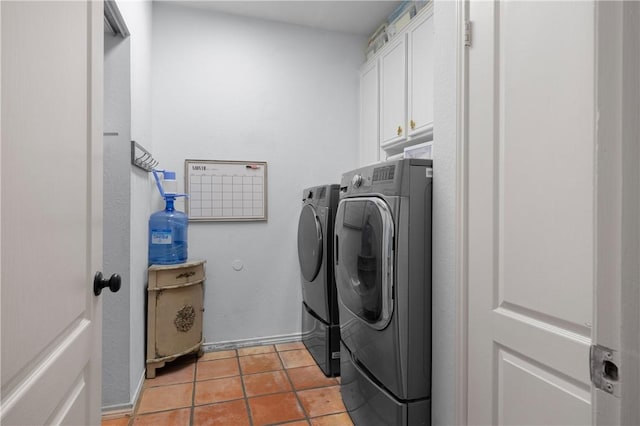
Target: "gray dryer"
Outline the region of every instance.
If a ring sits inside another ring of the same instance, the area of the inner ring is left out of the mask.
[[[342,176],[340,202],[336,213],[334,262],[339,304],[341,347],[341,394],[346,407],[356,425],[429,425],[431,392],[431,228],[432,160],[406,159],[372,165],[346,173]]]

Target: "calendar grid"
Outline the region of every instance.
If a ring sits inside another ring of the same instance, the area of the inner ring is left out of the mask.
[[[266,163],[224,162],[211,162],[200,160],[187,160],[186,164],[188,195],[188,214],[190,219],[195,220],[266,220]]]

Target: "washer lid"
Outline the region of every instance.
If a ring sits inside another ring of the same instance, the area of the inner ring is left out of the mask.
[[[311,205],[307,204],[303,208],[300,215],[298,230],[298,254],[301,271],[304,278],[311,283],[316,277],[321,267],[323,252],[323,238],[321,225],[315,210]]]

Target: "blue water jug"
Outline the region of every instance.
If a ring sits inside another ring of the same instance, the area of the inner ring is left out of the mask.
[[[161,195],[165,200],[165,209],[154,213],[150,216],[149,223],[149,264],[177,264],[186,262],[187,258],[188,244],[188,218],[186,214],[175,209],[174,204],[176,197],[185,196],[184,194],[178,194],[173,191],[165,191],[157,174],[162,173],[164,177],[165,183],[175,184],[175,172],[163,170],[153,170],[155,180]]]

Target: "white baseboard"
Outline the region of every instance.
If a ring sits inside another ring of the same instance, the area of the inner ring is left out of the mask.
[[[132,410],[136,408],[138,404],[144,385],[144,384],[146,377],[146,369],[143,369],[143,370],[136,389],[132,398]]]
[[[118,404],[107,406],[102,407],[101,417],[104,419],[116,418],[134,414],[133,413],[133,407],[131,403],[127,403],[123,404]]]
[[[253,346],[288,343],[301,341],[302,333],[292,333],[294,334],[271,336],[254,338],[219,342],[205,342],[202,349],[206,352],[234,349]]]
[[[138,402],[144,385],[144,381],[146,376],[146,370],[143,370],[137,386],[132,397],[130,402],[121,404],[116,404],[102,407],[102,417],[107,419],[111,418],[122,417],[128,415],[133,415],[134,410]]]

